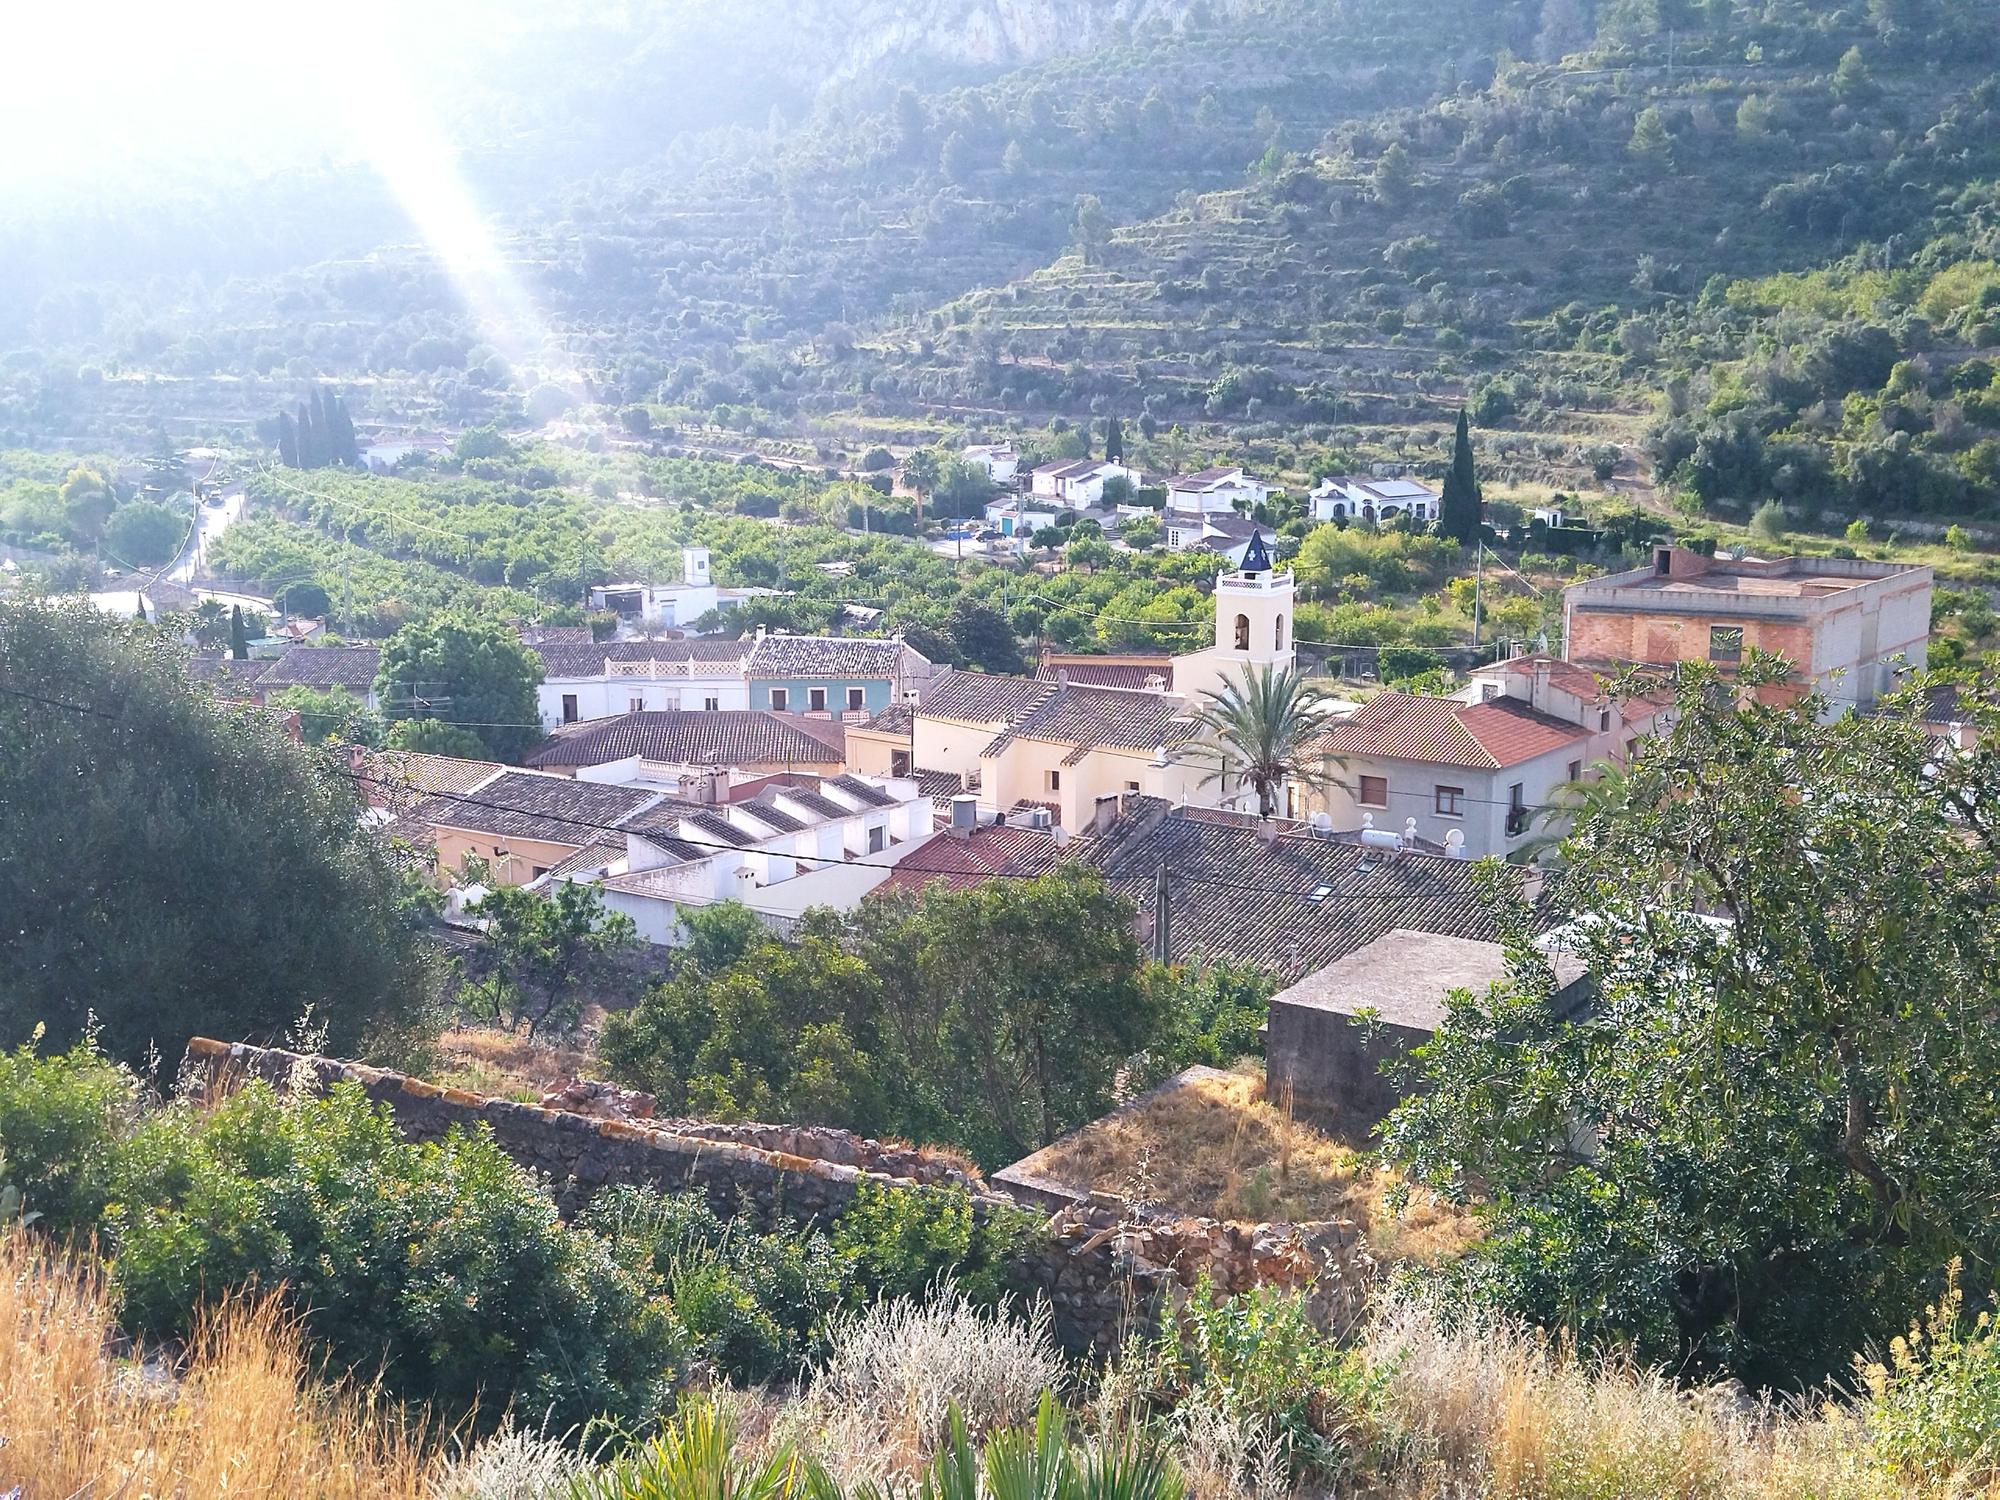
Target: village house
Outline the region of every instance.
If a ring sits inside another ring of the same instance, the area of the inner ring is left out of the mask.
[[[748,706],[776,711],[865,717],[897,703],[913,701],[929,683],[934,669],[928,659],[898,639],[796,636],[760,633],[742,667],[748,690]]]
[[[714,639],[666,639],[654,641],[548,642],[534,647],[542,662],[543,676],[537,690],[538,710],[544,728],[646,711],[742,711],[750,706],[749,686],[742,671],[751,646],[745,641]]]
[[[1151,691],[1172,691],[1174,657],[1164,652],[1136,652],[1117,654],[1060,653],[1044,649],[1038,663],[1037,676],[1040,680],[1066,682],[1082,685],[1144,689]]]
[[[819,905],[847,911],[890,876],[897,860],[913,851],[932,830],[932,805],[912,780],[845,775],[778,779],[710,803],[664,798],[625,826],[622,851],[595,869],[558,871],[554,877],[598,882],[607,907],[631,917],[644,940],[667,947],[685,943],[684,912],[730,900],[740,901],[780,934],[788,934],[806,910]]]
[[[1323,478],[1310,493],[1311,515],[1316,522],[1354,521],[1385,522],[1404,517],[1427,525],[1438,520],[1440,498],[1437,492],[1412,478],[1359,478],[1345,475]]]
[[[984,508],[984,516],[987,522],[998,529],[1003,538],[1031,538],[1035,532],[1055,525],[1058,508],[1052,502],[1038,501],[1016,496],[1009,496],[988,501]]]
[[[1251,538],[1259,529],[1253,521],[1234,512],[1212,513],[1185,513],[1169,510],[1161,516],[1164,546],[1171,551],[1205,550],[1224,557],[1232,568],[1240,568]]]
[[[962,461],[981,469],[989,481],[997,485],[1010,485],[1015,481],[1019,467],[1019,456],[1011,443],[966,445],[961,451]]]
[[[837,720],[737,709],[706,711],[671,710],[630,713],[563,726],[525,759],[530,768],[574,776],[599,767],[629,765],[632,774],[618,779],[683,777],[722,769],[739,778],[794,772],[837,774],[844,766],[844,728]]]
[[[1072,511],[1085,511],[1103,506],[1105,485],[1113,478],[1124,478],[1135,490],[1143,481],[1142,472],[1114,461],[1083,459],[1045,464],[1032,471],[1030,491],[1033,498],[1052,502]]]
[[[485,862],[488,886],[527,886],[581,853],[614,837],[631,820],[664,799],[661,789],[607,785],[525,770],[506,770],[464,792],[442,791],[423,800],[405,816],[413,829],[430,829],[436,871],[444,880],[455,878],[469,857]],[[411,834],[410,843],[419,845],[421,834]],[[394,831],[404,837],[402,818]]]
[[[1697,660],[1731,671],[1753,650],[1781,656],[1794,665],[1798,689],[1824,693],[1834,712],[1867,707],[1893,688],[1900,673],[1923,668],[1927,655],[1933,575],[1928,567],[1840,558],[1722,559],[1661,543],[1650,566],[1570,585],[1564,592],[1566,658],[1573,662],[1606,666],[1620,662],[1659,666]]]
[[[915,710],[912,704],[893,704],[865,720],[844,724],[846,765],[849,769],[862,775],[909,777],[912,772],[911,742]]]
[[[1257,478],[1240,467],[1212,467],[1195,473],[1171,477],[1166,484],[1166,511],[1184,516],[1229,515],[1262,504],[1281,491],[1282,487]]]
[[[374,688],[382,654],[377,646],[291,646],[278,655],[237,660],[220,651],[195,652],[188,660],[188,676],[211,687],[221,696],[236,701],[263,704],[287,688],[304,687],[320,693],[341,688],[370,710],[382,707]]]

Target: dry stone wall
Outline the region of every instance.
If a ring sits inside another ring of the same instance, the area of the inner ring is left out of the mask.
[[[823,1129],[612,1118],[483,1096],[348,1061],[195,1037],[188,1049],[211,1091],[224,1092],[252,1076],[282,1088],[326,1089],[347,1081],[390,1109],[401,1131],[412,1140],[437,1140],[454,1127],[486,1127],[514,1160],[548,1180],[566,1216],[606,1185],[635,1184],[666,1191],[700,1190],[720,1213],[747,1216],[764,1228],[782,1219],[830,1221],[868,1184],[908,1192],[966,1191],[977,1219],[1023,1209],[1022,1201],[981,1185],[956,1165],[920,1152]],[[1130,1327],[1147,1325],[1205,1272],[1221,1290],[1240,1291],[1256,1285],[1313,1288],[1315,1304],[1330,1322],[1357,1312],[1366,1289],[1366,1256],[1350,1226],[1234,1225],[1134,1215],[1113,1200],[1066,1205],[1048,1218],[1021,1267],[1026,1283],[1051,1301],[1059,1334],[1072,1347],[1109,1347]]]

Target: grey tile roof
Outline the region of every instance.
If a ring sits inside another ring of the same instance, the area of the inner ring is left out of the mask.
[[[914,705],[899,703],[890,705],[872,716],[865,724],[853,726],[867,731],[886,734],[907,735],[911,733],[915,714]]]
[[[794,786],[788,786],[773,790],[773,795],[780,795],[825,819],[841,819],[853,816],[853,810],[813,790]]]
[[[779,833],[797,832],[808,826],[803,820],[773,805],[769,799],[771,794],[768,790],[756,797],[733,805],[746,814],[768,825]]]
[[[997,754],[1016,738],[1074,746],[1064,764],[1075,764],[1095,748],[1113,748],[1142,751],[1178,746],[1194,736],[1196,726],[1184,703],[1176,697],[1142,691],[1074,685],[1060,688],[983,750],[982,757]]]
[[[685,670],[694,664],[712,668],[741,662],[749,653],[749,644],[739,640],[704,638],[639,641],[577,642],[560,641],[537,644],[532,648],[543,661],[544,679],[603,677],[607,660],[618,662],[659,662],[673,670]]]
[[[1456,988],[1481,993],[1508,975],[1506,950],[1500,943],[1406,928],[1395,928],[1305,977],[1273,997],[1272,1005],[1287,1004],[1348,1015],[1369,1011],[1388,1023],[1433,1032],[1444,1019],[1446,996]],[[1584,977],[1584,965],[1571,955],[1559,951],[1549,956],[1559,990]]]
[[[380,663],[381,649],[371,646],[293,646],[271,663],[257,681],[259,689],[268,692],[294,686],[302,686],[322,690],[339,687],[364,695],[372,689]]]
[[[1213,819],[1185,811],[1170,811],[1154,799],[1137,799],[1138,806],[1101,839],[1077,839],[1071,851],[1099,867],[1147,912],[1152,908],[1155,873],[1163,863],[1168,871],[1169,952],[1176,962],[1198,955],[1232,958],[1264,966],[1288,984],[1399,928],[1489,942],[1500,933],[1474,863],[1424,854],[1392,854],[1291,830],[1271,840],[1248,820]],[[1507,869],[1506,878],[1526,881],[1526,872]]]
[[[756,837],[732,824],[726,817],[716,811],[704,809],[686,814],[684,820],[708,839],[738,847],[746,847],[758,842]]]
[[[926,661],[898,639],[767,635],[753,645],[745,666],[745,676],[758,680],[865,678],[900,679],[907,658]]]
[[[270,659],[235,659],[221,651],[194,652],[187,664],[187,675],[193,680],[211,686],[224,693],[236,692],[251,693],[258,691],[258,679],[274,665]]]
[[[1012,724],[1053,695],[1057,685],[1025,677],[990,675],[972,672],[956,671],[933,678],[924,690],[916,710],[917,716],[950,719],[958,722],[999,726]]]
[[[628,824],[633,817],[662,799],[657,791],[597,784],[512,770],[469,793],[444,793],[425,799],[408,816],[413,823],[583,847]]]
[[[822,785],[837,788],[869,806],[878,807],[891,807],[897,805],[897,799],[885,790],[870,783],[852,774],[843,774],[826,780]]]
[[[798,765],[838,767],[844,755],[818,724],[811,730],[801,727],[803,721],[763,710],[660,710],[626,714],[564,727],[527,758],[527,765],[540,768],[590,766],[634,756],[671,764],[726,766]]]

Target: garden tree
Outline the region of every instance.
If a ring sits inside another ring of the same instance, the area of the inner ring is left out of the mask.
[[[281,610],[288,614],[296,614],[323,620],[331,613],[331,601],[325,588],[316,582],[306,581],[292,584],[282,590],[276,602]]]
[[[188,617],[188,627],[197,648],[208,650],[225,648],[230,642],[231,617],[218,600],[202,598]]]
[[[485,744],[473,730],[437,719],[404,719],[390,726],[382,742],[389,748],[411,752],[480,760],[487,754]]]
[[[790,944],[780,942],[733,902],[687,915],[688,957],[633,1009],[608,1016],[600,1050],[614,1077],[658,1094],[665,1108],[727,1117],[790,1118],[961,1146],[990,1166],[1004,1163],[1101,1113],[1111,1102],[1119,1067],[1162,1037],[1174,988],[1143,983],[1130,906],[1093,871],[1069,867],[1033,880],[996,880],[972,891],[931,890],[869,898],[854,915],[810,911]],[[1215,1029],[1215,1017],[1197,1008],[1188,1036]]]
[[[0,1043],[22,1040],[41,1021],[58,1047],[83,1034],[93,1014],[109,1052],[136,1061],[154,1044],[173,1058],[191,1034],[273,1040],[310,1005],[329,1027],[330,1046],[349,1055],[385,1044],[426,1017],[437,979],[415,930],[420,907],[388,852],[359,825],[356,790],[333,759],[294,744],[271,715],[229,710],[185,676],[179,649],[153,632],[103,617],[86,605],[0,606],[0,867]]]
[[[1206,692],[1196,714],[1199,735],[1191,753],[1214,768],[1204,779],[1203,785],[1233,777],[1256,791],[1260,817],[1270,818],[1277,812],[1279,792],[1289,784],[1312,790],[1327,781],[1325,757],[1317,748],[1317,740],[1332,721],[1333,705],[1323,688],[1293,668],[1245,667],[1240,676]]]
[[[188,529],[187,518],[168,505],[138,498],[115,510],[103,528],[102,544],[106,554],[122,564],[133,567],[153,567],[172,561]]]
[[[460,993],[460,1004],[514,1032],[524,1024],[531,1040],[544,1030],[567,1033],[577,1025],[592,984],[607,978],[615,955],[638,941],[632,919],[605,907],[600,889],[592,883],[558,880],[547,897],[516,887],[494,887],[470,910],[487,925],[479,956],[487,972]]]
[[[65,528],[71,540],[79,547],[92,547],[96,545],[116,505],[116,498],[109,483],[95,470],[80,466],[69,471],[59,493]]]
[[[1452,461],[1444,479],[1439,508],[1439,529],[1446,536],[1463,543],[1472,543],[1481,536],[1483,525],[1483,504],[1475,468],[1467,415],[1461,409],[1456,422]]]
[[[903,483],[917,498],[915,517],[917,526],[921,529],[923,522],[923,503],[936,490],[942,471],[939,455],[933,449],[918,449],[909,455],[902,467]]]
[[[244,615],[240,605],[231,605],[229,632],[229,654],[233,660],[248,660],[248,634],[246,633]]]
[[[1546,901],[1599,992],[1586,1012],[1557,1012],[1547,960],[1525,943],[1526,913],[1516,913],[1512,982],[1487,995],[1459,994],[1418,1064],[1429,1091],[1407,1099],[1386,1127],[1386,1152],[1418,1180],[1482,1198],[1490,1234],[1453,1274],[1453,1289],[1601,1341],[1633,1342],[1640,1358],[1696,1378],[1727,1371],[1753,1383],[1797,1387],[1845,1370],[1853,1350],[1902,1330],[1960,1256],[1983,1292],[2000,1254],[2000,1203],[1990,1191],[2000,1148],[2000,1031],[1992,1016],[2000,981],[2000,755],[1991,747],[2000,716],[1979,706],[1980,747],[1943,755],[1920,721],[1920,690],[1886,700],[1880,712],[1829,719],[1817,694],[1769,703],[1785,665],[1755,654],[1730,682],[1704,663],[1678,669],[1672,728],[1633,760],[1618,796],[1581,812]]]
[[[1005,616],[997,609],[970,596],[961,596],[954,605],[946,628],[952,647],[952,660],[957,664],[996,674],[1019,675],[1028,671],[1019,639]]]
[[[307,745],[321,745],[331,740],[371,746],[380,742],[384,730],[379,716],[368,710],[363,702],[343,688],[335,687],[322,691],[303,686],[294,686],[272,695],[268,703],[299,715],[301,737]]]
[[[1080,525],[1072,532],[1073,538],[1065,549],[1065,563],[1072,568],[1081,568],[1091,573],[1111,563],[1115,555],[1111,547],[1102,537],[1101,530],[1087,534]]]
[[[521,644],[516,633],[495,621],[446,616],[403,627],[383,647],[375,688],[388,720],[439,718],[471,729],[492,759],[516,760],[541,738],[537,692],[541,674],[539,657]]]

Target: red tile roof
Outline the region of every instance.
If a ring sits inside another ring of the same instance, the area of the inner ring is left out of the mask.
[[[1321,737],[1321,746],[1329,756],[1377,756],[1490,770],[1521,763],[1553,750],[1588,739],[1588,730],[1538,712],[1512,698],[1472,706],[1453,699],[1384,692],[1347,718],[1330,727]]]
[[[1588,702],[1594,702],[1606,696],[1606,684],[1615,673],[1615,667],[1601,675],[1585,665],[1568,661],[1548,653],[1537,653],[1512,658],[1497,665],[1512,675],[1531,677],[1538,667],[1547,666],[1552,686]]]
[[[942,830],[910,852],[876,889],[918,892],[934,883],[956,891],[973,888],[996,876],[1044,874],[1060,859],[1061,852],[1047,832],[1002,825],[986,825],[972,831],[969,837],[960,838]]]

